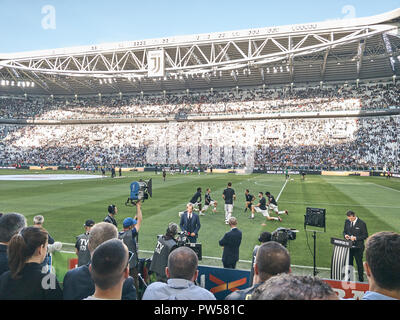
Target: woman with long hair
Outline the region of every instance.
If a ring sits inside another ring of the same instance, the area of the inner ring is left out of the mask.
[[[48,272],[47,268],[43,269],[41,265],[47,255],[48,233],[44,228],[30,227],[26,227],[12,237],[8,246],[8,261],[10,270],[2,274],[0,278],[0,300],[39,300],[62,299],[62,291],[58,282],[54,274]]]

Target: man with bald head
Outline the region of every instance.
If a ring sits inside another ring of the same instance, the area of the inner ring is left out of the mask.
[[[63,285],[63,294],[64,300],[81,300],[94,294],[95,290],[95,285],[90,273],[90,268],[91,260],[88,264],[78,267],[67,272],[64,278]],[[118,231],[117,227],[110,223],[106,222],[100,222],[93,226],[89,235],[88,248],[92,257],[96,248],[106,241],[112,239],[118,239]],[[122,295],[122,300],[136,300],[137,296],[133,278],[129,277],[124,281]]]
[[[166,274],[168,279],[167,283],[161,282],[152,282],[147,288],[143,296],[142,300],[216,300],[215,296],[207,290],[198,286],[194,283],[198,276],[198,258],[195,252],[191,249],[187,247],[179,247],[169,254],[167,267],[165,269]]]
[[[277,242],[273,241],[265,242],[258,248],[254,265],[254,276],[253,281],[254,285],[249,288],[233,292],[224,299],[229,300],[250,300],[253,292],[263,283],[272,277],[282,273],[291,273],[291,268],[290,266],[291,262],[289,252],[284,246]]]

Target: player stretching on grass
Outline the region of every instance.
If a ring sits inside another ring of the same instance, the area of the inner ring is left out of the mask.
[[[251,210],[251,208],[252,204],[255,199],[256,198],[252,195],[251,195],[249,190],[247,188],[245,191],[245,195],[246,203],[244,212],[248,211],[247,210],[247,209]]]
[[[200,212],[202,211],[202,207],[201,200],[202,202],[201,195],[201,191],[202,193],[201,187],[198,187],[195,193],[190,201],[193,207],[193,210],[196,211]],[[185,212],[179,212],[179,217],[181,217],[181,215]],[[196,207],[198,208],[195,208]]]
[[[273,220],[282,221],[282,220],[279,216],[277,217],[270,217],[268,211],[267,204],[265,196],[264,198],[262,191],[261,193],[260,191],[258,196],[260,200],[259,199],[259,203],[251,206],[251,217],[250,215],[249,219],[254,219],[254,213],[255,211],[261,213],[269,222],[269,220]],[[267,224],[263,223],[262,226],[264,226]]]
[[[206,189],[205,199],[205,203],[204,207],[201,211],[199,215],[204,216],[202,215],[206,215],[203,213],[207,211],[209,206],[213,206],[212,212],[215,213],[216,213],[217,205],[217,201],[213,200],[212,199],[210,193],[211,193],[211,189],[209,188]]]
[[[268,211],[271,210],[275,212],[275,213],[279,215],[284,214],[288,215],[288,211],[287,210],[281,211],[278,210],[278,205],[274,197],[274,196],[271,195],[270,192],[267,191],[265,194],[268,199],[267,208],[268,206]]]

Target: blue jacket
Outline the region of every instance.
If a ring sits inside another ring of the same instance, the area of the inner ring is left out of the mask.
[[[95,290],[95,285],[91,277],[89,269],[89,264],[87,264],[71,270],[67,272],[64,278],[63,283],[63,300],[81,300],[85,298],[94,294]],[[133,277],[128,277],[125,281],[123,285],[122,296],[122,300],[136,300],[137,298],[136,290],[134,284]]]
[[[187,211],[186,211],[182,214],[180,222],[180,227],[182,231],[186,231],[190,233],[194,233],[197,235],[193,238],[197,239],[198,233],[201,226],[199,216],[193,212],[192,213],[192,217],[190,222],[189,220]]]

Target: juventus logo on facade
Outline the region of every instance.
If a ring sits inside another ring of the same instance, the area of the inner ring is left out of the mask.
[[[153,51],[149,51],[147,56],[148,70],[148,76],[151,77],[163,77],[164,75],[164,54],[163,50],[157,50]]]

